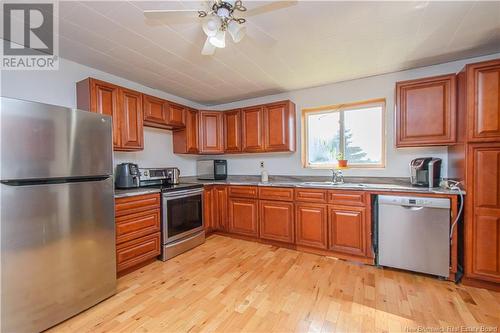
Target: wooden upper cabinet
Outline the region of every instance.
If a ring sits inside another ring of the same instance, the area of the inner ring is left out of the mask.
[[[170,102],[167,102],[166,111],[166,124],[174,128],[181,128],[185,126],[185,107],[179,104],[174,103]]]
[[[166,101],[162,99],[149,95],[143,94],[143,105],[144,121],[144,125],[161,128],[167,128],[166,110],[167,106]]]
[[[181,154],[195,154],[199,152],[199,113],[196,109],[186,108],[185,113],[185,121],[186,125],[185,128],[173,131],[173,147],[174,153]]]
[[[469,219],[465,225],[465,253],[466,277],[470,277],[500,283],[500,143],[475,144],[469,148],[472,161],[472,167],[469,174],[473,180],[472,193],[468,193],[469,201],[472,197],[472,204],[467,205]]]
[[[500,59],[498,60],[489,61],[468,65],[466,66],[467,76],[467,102],[469,130],[469,140],[477,142],[496,141],[500,141]]]
[[[366,238],[367,236],[365,219],[365,208],[351,207],[339,208],[334,206],[330,206],[328,216],[328,229],[329,249],[335,251],[353,255],[364,256],[366,255]]]
[[[254,199],[236,198],[232,198],[230,197],[228,201],[228,231],[232,233],[239,234],[247,236],[258,237],[259,233],[258,224],[258,200]]]
[[[223,113],[224,125],[224,152],[229,153],[234,153],[241,152],[242,147],[241,144],[241,112],[238,108],[237,110],[226,111]]]
[[[136,91],[120,88],[120,102],[122,113],[121,145],[120,150],[139,150],[143,149],[143,123],[142,100],[142,94]]]
[[[271,104],[268,104],[263,107],[263,114],[264,136],[263,140],[264,146],[264,150],[269,152],[276,151],[295,151],[295,105],[289,101],[284,101]]]
[[[220,154],[224,152],[223,135],[223,113],[216,111],[200,111],[200,127],[199,152],[203,154]]]
[[[121,119],[119,109],[119,87],[115,85],[102,81],[91,78],[88,78],[77,83],[77,108],[83,110],[99,113],[106,115],[112,116],[113,132],[113,144],[115,151],[121,147]]]
[[[259,232],[260,238],[265,239],[289,243],[294,243],[294,206],[292,202],[271,201],[259,200]]]
[[[88,78],[77,83],[77,108],[84,110],[113,116],[113,149],[117,151],[134,151],[143,149],[143,115],[142,94],[138,92],[117,86],[113,84],[91,78]]]
[[[261,152],[264,150],[263,135],[263,109],[261,105],[256,107],[250,107],[241,109],[241,113],[242,151],[245,152]]]
[[[295,203],[295,236],[297,245],[313,247],[323,249],[327,249],[327,205],[323,204],[303,203]]]
[[[445,75],[400,82],[396,82],[396,147],[411,147],[445,145],[455,144],[456,140],[456,74]]]

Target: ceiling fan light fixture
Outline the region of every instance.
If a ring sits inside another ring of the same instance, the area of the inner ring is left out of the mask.
[[[205,41],[204,45],[201,52],[202,55],[214,55],[216,50],[216,47],[210,43],[209,39],[211,38],[209,37],[207,37]]]
[[[204,21],[202,27],[203,30],[208,37],[212,37],[216,35],[219,30],[221,26],[221,21],[218,17],[212,16]]]
[[[233,40],[236,44],[242,40],[246,33],[246,27],[240,24],[235,21],[231,21],[228,25],[227,29]]]
[[[209,42],[214,46],[218,48],[225,48],[225,31],[219,30],[215,36],[209,37]]]

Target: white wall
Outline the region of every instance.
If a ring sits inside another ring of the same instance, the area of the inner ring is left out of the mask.
[[[1,71],[1,95],[4,96],[76,108],[76,88],[75,83],[88,77],[92,77],[120,85],[135,90],[170,100],[196,108],[202,108],[203,106],[188,100],[138,84],[110,74],[60,58],[59,69],[56,71]],[[147,127],[144,129],[145,149],[140,152],[114,152],[114,159],[115,164],[123,162],[137,162],[140,166],[149,167],[176,166],[181,170],[181,175],[195,175],[195,157],[174,155],[172,145],[172,132],[167,130],[159,130]]]
[[[76,94],[75,83],[89,76],[115,83],[119,85],[201,109],[217,109],[221,110],[285,99],[290,99],[296,103],[297,111],[297,151],[293,153],[235,155],[226,155],[222,157],[228,160],[229,175],[260,174],[259,162],[264,160],[266,168],[271,175],[329,175],[329,170],[315,170],[302,168],[300,150],[300,117],[302,108],[314,107],[377,98],[387,98],[387,165],[385,169],[349,169],[344,174],[355,176],[374,176],[403,177],[408,175],[408,164],[411,159],[421,156],[431,156],[443,158],[444,163],[443,170],[446,177],[447,147],[411,149],[394,149],[394,88],[397,81],[455,72],[461,69],[465,63],[470,63],[493,58],[500,58],[500,53],[488,56],[469,59],[416,69],[380,75],[280,94],[209,107],[201,105],[167,93],[155,90],[110,74],[63,59],[61,59],[58,71],[1,71],[1,95],[76,108]],[[145,128],[145,150],[140,152],[115,152],[115,163],[130,161],[146,167],[176,166],[180,168],[181,174],[187,176],[195,174],[195,160],[200,157],[193,156],[173,155],[171,131]]]
[[[349,176],[361,176],[404,177],[409,175],[408,164],[414,157],[430,156],[443,158],[443,177],[447,174],[447,147],[421,148],[416,149],[412,148],[396,149],[394,134],[394,98],[395,82],[429,76],[458,72],[465,64],[493,58],[500,58],[500,53],[488,56],[475,58],[393,73],[386,74],[294,91],[286,93],[241,101],[211,107],[210,108],[223,110],[280,100],[289,99],[295,102],[297,110],[297,149],[296,153],[271,154],[229,155],[222,157],[228,160],[228,173],[235,175],[260,173],[260,161],[264,161],[266,170],[272,175],[330,175],[330,170],[304,169],[301,164],[301,109],[307,108],[366,100],[376,98],[386,98],[386,114],[387,144],[386,169],[350,169],[343,172]]]

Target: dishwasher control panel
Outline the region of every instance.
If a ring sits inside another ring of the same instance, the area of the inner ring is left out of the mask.
[[[379,202],[382,204],[389,204],[403,206],[431,207],[439,208],[450,208],[450,200],[443,198],[419,197],[412,197],[394,196],[384,195],[379,197]]]

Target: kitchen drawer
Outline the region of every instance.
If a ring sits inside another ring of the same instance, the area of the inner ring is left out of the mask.
[[[160,208],[161,199],[160,198],[160,193],[155,193],[151,194],[148,194],[133,196],[118,198],[115,201],[115,215],[116,217],[139,212],[152,209],[156,209]]]
[[[116,253],[117,267],[117,271],[119,272],[156,257],[161,254],[160,237],[161,233],[159,232],[146,236],[120,244],[117,247]]]
[[[295,200],[298,201],[302,202],[323,203],[327,203],[327,191],[325,190],[313,189],[299,188],[301,189],[295,189]]]
[[[228,193],[229,197],[252,198],[257,198],[258,194],[258,188],[255,186],[230,186],[229,189]]]
[[[152,209],[150,210],[127,215],[116,218],[116,243],[119,244],[134,239],[155,233],[160,231],[160,225],[161,221],[160,216],[160,209]]]
[[[354,191],[332,190],[328,190],[328,203],[336,205],[355,206],[366,206],[366,196],[365,192],[359,191]]]
[[[293,189],[291,188],[287,188],[267,187],[260,187],[259,190],[259,198],[261,199],[270,200],[289,201],[293,201]]]

